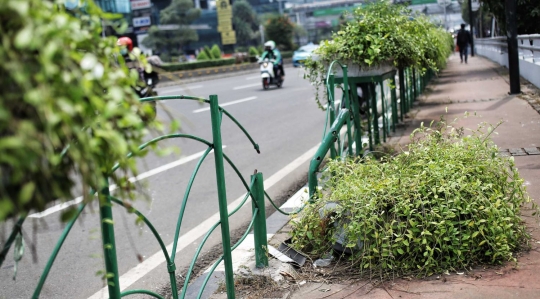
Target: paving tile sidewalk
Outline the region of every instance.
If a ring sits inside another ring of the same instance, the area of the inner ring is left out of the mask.
[[[521,148],[527,149],[540,147],[540,114],[521,96],[509,96],[508,79],[499,65],[480,57],[469,58],[469,64],[461,64],[458,57],[454,55],[449,60],[449,65],[436,80],[432,82],[411,113],[413,118],[402,137],[394,137],[394,141],[403,145],[407,144],[409,134],[423,122],[427,125],[433,120],[438,120],[442,114],[449,120],[460,117],[456,125],[474,129],[481,122],[496,124],[502,120],[501,126],[497,129],[498,135],[493,135],[493,140],[500,148],[509,150]],[[475,269],[470,273],[445,275],[424,280],[397,280],[378,285],[368,281],[352,284],[335,284],[307,283],[294,289],[287,297],[293,299],[379,298],[383,299],[412,298],[427,298],[431,299],[448,298],[475,298],[504,299],[509,298],[536,299],[540,298],[540,233],[539,226],[529,209],[523,209],[523,219],[527,224],[532,235],[532,250],[519,257],[517,265],[509,264],[504,267]],[[540,155],[524,155],[515,157],[516,164],[522,177],[526,182],[529,196],[536,201],[540,201]],[[465,112],[476,113],[476,117],[461,118]],[[524,86],[524,92],[530,91]]]

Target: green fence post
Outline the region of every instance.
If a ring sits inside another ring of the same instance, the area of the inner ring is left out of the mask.
[[[235,299],[234,278],[232,264],[231,250],[229,226],[227,203],[225,179],[221,133],[221,115],[218,103],[218,99],[217,95],[212,95],[209,97],[210,101],[210,107],[212,127],[213,143],[215,162],[218,197],[222,239],[224,265],[225,267],[225,277],[227,296],[228,299]]]
[[[415,101],[418,95],[417,85],[416,76],[416,69],[414,68],[412,68],[412,74],[413,92],[413,101]]]
[[[258,268],[263,268],[268,266],[267,243],[267,237],[266,222],[265,209],[263,176],[262,173],[257,173],[251,176],[252,180],[255,179],[255,182],[252,191],[253,200],[252,203],[252,208],[253,214],[258,207],[257,215],[254,224],[254,239],[256,266]]]
[[[335,117],[335,91],[334,86],[335,82],[335,78],[334,74],[330,75],[327,83],[329,88],[328,95],[328,99],[332,99],[332,102],[328,101],[328,109],[330,109],[330,119],[329,126],[334,123]],[[332,160],[333,159],[337,158],[337,153],[335,147],[336,146],[332,146],[330,150]],[[329,106],[331,105],[332,107]]]
[[[386,142],[387,132],[387,125],[388,127],[387,118],[387,108],[385,95],[384,90],[384,81],[382,81],[380,82],[381,102],[382,111],[383,133],[383,142]]]
[[[395,73],[390,80],[391,85],[391,95],[392,115],[392,131],[395,132],[396,130],[396,123],[398,122],[397,105],[396,83],[395,80]]]
[[[376,145],[380,143],[379,129],[378,121],[377,100],[376,89],[376,85],[372,85],[370,89],[371,89],[372,107],[372,117],[373,117],[372,121],[373,133],[374,140],[373,141],[374,145]],[[373,150],[373,148],[370,149]]]
[[[404,116],[406,112],[406,104],[405,85],[405,77],[404,70],[403,68],[399,68],[399,78],[400,98],[400,117],[402,122],[404,120]]]
[[[106,276],[109,294],[109,299],[117,299],[121,298],[120,294],[119,277],[116,250],[113,218],[111,201],[109,197],[110,194],[108,181],[108,177],[104,174],[104,186],[101,191],[99,200],[102,237],[106,272]]]

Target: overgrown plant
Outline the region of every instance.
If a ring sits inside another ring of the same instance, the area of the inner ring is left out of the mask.
[[[105,38],[101,37],[102,19],[110,19],[114,17],[104,13],[90,0],[85,1],[84,10],[66,11],[62,1],[22,0],[0,1],[0,29],[2,36],[0,47],[1,72],[0,118],[0,221],[12,215],[43,210],[48,202],[58,199],[67,200],[79,195],[73,193],[76,180],[84,186],[83,194],[90,200],[88,186],[97,190],[105,183],[103,173],[108,172],[116,162],[120,162],[120,173],[136,173],[135,161],[126,157],[132,151],[135,156],[144,154],[137,150],[147,132],[147,127],[153,125],[143,123],[142,118],[148,115],[141,106],[132,88],[138,80],[138,72],[129,72],[122,59],[114,37]],[[125,178],[114,175],[111,182],[120,186],[118,192],[128,196],[130,190]]]
[[[307,60],[305,64],[307,71],[306,76],[317,88],[316,99],[320,107],[326,106],[319,102],[319,86],[323,84],[327,74],[327,67],[332,61],[337,60],[344,64],[360,65],[362,69],[368,69],[382,65],[390,65],[401,68],[406,67],[416,68],[422,72],[428,69],[437,71],[445,66],[447,57],[452,53],[453,40],[450,34],[437,27],[425,16],[418,14],[413,14],[411,10],[401,5],[393,5],[390,1],[382,0],[358,8],[354,11],[352,20],[343,25],[340,30],[334,33],[330,41],[323,41],[320,46],[315,52],[315,56]]]
[[[433,126],[427,127],[422,126],[412,134],[412,141],[406,152],[379,161],[371,158],[342,162],[338,160],[328,162],[328,173],[332,174],[325,186],[324,196],[315,204],[308,206],[294,225],[292,235],[295,248],[317,257],[330,251],[340,233],[345,232],[344,246],[354,250],[349,260],[360,273],[373,277],[387,277],[391,275],[411,275],[424,276],[447,271],[460,270],[479,263],[496,264],[515,260],[515,254],[530,238],[520,217],[520,207],[524,204],[530,202],[513,160],[498,155],[498,149],[489,138],[495,128],[484,123],[465,137],[463,129],[455,129],[442,120]],[[337,208],[328,209],[327,203],[337,203]]]

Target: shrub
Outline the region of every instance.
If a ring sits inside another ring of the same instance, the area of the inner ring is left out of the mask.
[[[252,56],[258,56],[259,54],[258,50],[254,47],[253,46],[249,47],[249,55]]]
[[[216,59],[213,56],[211,51],[209,47],[207,46],[206,45],[203,49],[204,53],[205,53],[209,60],[211,60]]]
[[[333,174],[325,185],[324,197],[317,203],[306,208],[302,218],[295,223],[292,232],[294,246],[298,249],[313,255],[318,256],[330,250],[341,230],[345,235],[343,245],[351,249],[361,243],[350,258],[360,273],[384,277],[391,274],[397,274],[425,276],[450,270],[460,270],[479,263],[497,264],[514,259],[514,254],[529,236],[520,217],[520,206],[529,200],[512,158],[506,158],[498,156],[498,148],[488,139],[494,128],[483,124],[469,136],[463,136],[463,129],[448,128],[446,122],[442,121],[433,128],[420,127],[413,134],[413,141],[406,151],[396,156],[378,161],[372,158],[356,161],[329,161],[328,172]],[[321,219],[319,209],[332,202],[339,206]]]
[[[0,99],[0,221],[14,214],[24,215],[29,212],[44,209],[47,203],[54,200],[68,200],[81,194],[73,188],[76,183],[82,183],[85,200],[90,202],[89,189],[100,190],[104,182],[103,172],[108,172],[116,162],[120,163],[120,173],[136,173],[135,159],[127,159],[128,152],[133,152],[135,156],[144,154],[137,150],[147,131],[142,119],[150,114],[143,111],[136,95],[131,88],[137,82],[138,74],[129,72],[121,58],[118,64],[112,56],[121,57],[114,37],[102,38],[101,33],[101,19],[111,19],[110,14],[105,14],[91,1],[85,1],[85,12],[67,12],[61,1],[23,0],[0,0],[0,26],[3,38],[0,47],[0,67],[2,92]],[[130,190],[123,177],[113,176],[110,182],[120,185],[117,191],[124,195]],[[68,217],[70,211],[63,214],[65,221]]]
[[[196,59],[199,61],[204,61],[211,60],[211,58],[209,58],[206,52],[207,51],[201,51],[198,55]]]
[[[212,57],[212,59],[221,59],[221,52],[220,48],[216,45],[213,45],[213,46],[210,51],[211,51]]]
[[[194,62],[186,63],[170,63],[162,65],[161,68],[166,71],[172,72],[175,71],[179,71],[192,70],[201,68],[222,66],[233,65],[235,64],[235,58],[228,58],[230,59],[210,60],[206,60]],[[200,56],[203,52],[198,55]]]

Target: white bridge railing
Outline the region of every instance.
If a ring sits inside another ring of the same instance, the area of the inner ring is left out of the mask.
[[[519,35],[518,39],[519,59],[520,75],[540,89],[540,34],[535,34],[533,35]],[[476,53],[502,65],[508,67],[508,46],[506,41],[506,37],[497,37],[493,38],[475,39],[475,47]]]

